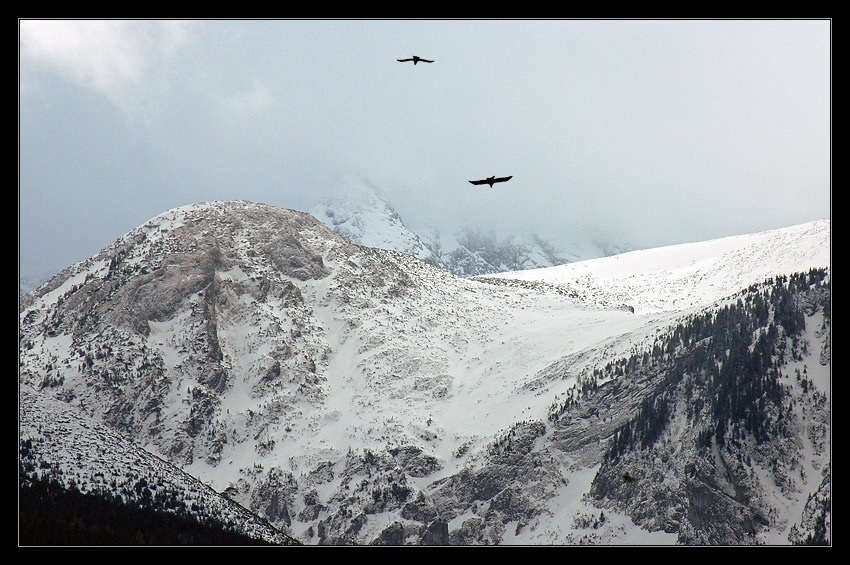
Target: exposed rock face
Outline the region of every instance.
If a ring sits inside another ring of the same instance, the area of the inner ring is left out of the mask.
[[[261,301],[284,315],[267,318],[263,332],[289,330],[254,370],[264,373],[266,384],[285,367],[289,380],[298,380],[304,388],[314,388],[317,383],[314,358],[293,354],[297,343],[310,342],[320,347],[304,326],[310,310],[293,281],[314,280],[327,276],[322,257],[328,240],[341,247],[351,246],[306,214],[248,203],[230,202],[216,205],[212,214],[209,209],[180,209],[155,218],[78,268],[55,279],[52,288],[64,283],[64,295],[48,313],[34,308],[28,315],[47,336],[70,335],[72,341],[65,346],[66,363],[74,365],[87,384],[70,388],[68,392],[117,429],[155,444],[178,463],[190,464],[198,457],[216,461],[227,436],[215,422],[222,394],[233,386],[233,359],[222,351],[224,327],[242,320],[259,322],[252,305]],[[24,378],[39,387],[61,386],[59,372],[36,350],[29,357],[24,347],[23,359],[30,359]],[[182,415],[176,418],[163,412],[176,401]],[[180,356],[179,362],[168,368],[168,355]],[[248,274],[247,278],[230,276],[231,272]]]

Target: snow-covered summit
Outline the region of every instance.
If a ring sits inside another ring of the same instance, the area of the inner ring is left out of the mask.
[[[325,198],[307,211],[349,241],[370,247],[400,251],[434,264],[435,260],[432,252],[420,237],[407,228],[398,213],[373,184],[351,177],[343,180],[333,189],[333,195]]]

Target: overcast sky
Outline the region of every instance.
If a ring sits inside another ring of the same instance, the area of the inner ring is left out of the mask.
[[[167,209],[202,201],[244,199],[305,211],[352,174],[379,189],[410,227],[468,225],[532,231],[559,240],[587,233],[633,247],[656,247],[785,227],[831,216],[831,20],[66,20],[19,20],[19,251],[22,277],[48,275],[94,254],[119,237]],[[469,179],[513,175],[512,181],[492,187],[469,185]],[[396,62],[413,55],[435,60],[431,65]]]

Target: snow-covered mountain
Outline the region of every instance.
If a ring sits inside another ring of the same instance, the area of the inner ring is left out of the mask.
[[[773,231],[487,277],[459,277],[406,253],[354,244],[308,214],[250,202],[228,200],[172,209],[127,234],[92,258],[70,267],[22,301],[20,312],[20,388],[27,398],[49,397],[195,478],[304,544],[556,544],[795,543],[830,540],[830,226],[828,220]],[[50,411],[27,411],[27,438],[35,442]],[[43,449],[44,468],[61,462],[65,478],[75,472],[73,460]],[[741,407],[730,393],[730,377],[749,403]]]
[[[381,195],[379,190],[362,179],[348,178],[335,187],[335,195],[326,197],[307,211],[339,234],[355,243],[367,246],[404,252],[432,265],[442,268],[460,276],[470,276],[551,266],[600,257],[624,250],[582,241],[570,242],[569,248],[545,240],[534,232],[498,234],[493,230],[475,226],[444,230],[432,227],[422,228],[415,232],[406,226],[401,217],[388,200]]]
[[[389,202],[381,196],[376,188],[365,181],[348,177],[335,188],[335,196],[326,197],[313,207],[307,211],[346,239],[364,246],[401,251],[433,265],[442,266],[440,260],[419,236],[407,228],[399,215]]]

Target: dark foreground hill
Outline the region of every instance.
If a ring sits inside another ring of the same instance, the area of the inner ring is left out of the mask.
[[[272,543],[236,532],[224,524],[211,521],[202,523],[188,515],[180,516],[146,507],[140,507],[94,494],[86,494],[64,488],[54,481],[31,480],[20,486],[19,497],[19,544],[25,546],[83,545],[102,546],[126,546],[137,545],[160,546],[238,546],[249,545],[268,546]]]

